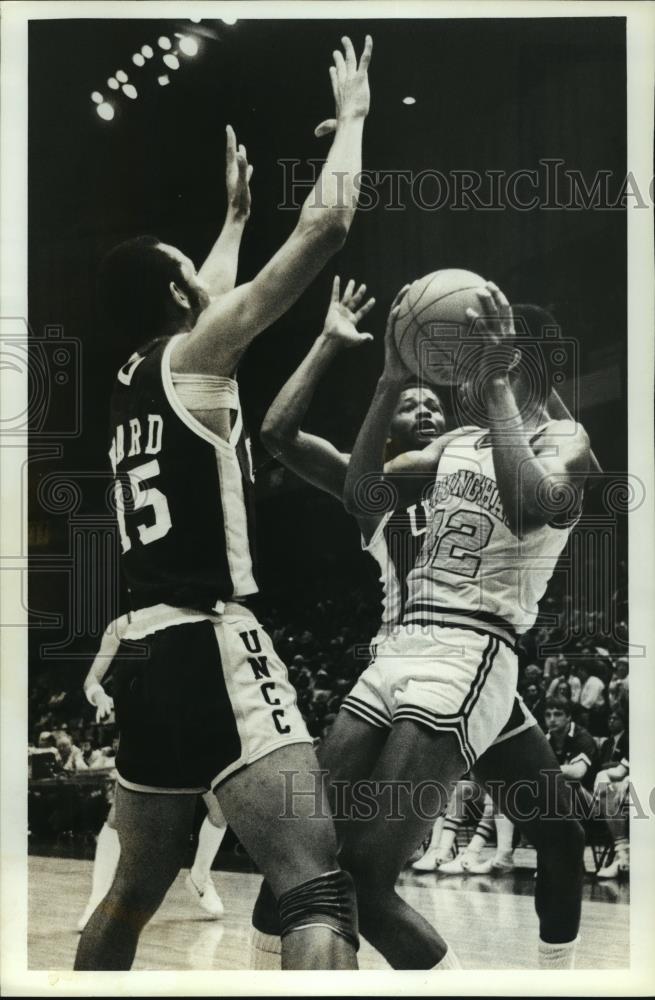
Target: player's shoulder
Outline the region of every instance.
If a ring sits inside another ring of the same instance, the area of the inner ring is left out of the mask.
[[[572,419],[553,419],[538,430],[532,439],[531,443],[536,452],[556,446],[558,454],[566,459],[569,463],[582,466],[586,466],[589,457],[590,447],[589,437],[583,425]]]
[[[117,372],[115,382],[117,388],[122,387],[126,389],[134,388],[138,385],[145,374],[152,371],[152,362],[158,367],[158,360],[171,339],[170,337],[160,337],[147,342],[135,350]]]
[[[551,419],[540,428],[535,434],[533,440],[536,443],[549,442],[555,440],[559,443],[570,442],[585,443],[588,447],[589,443],[589,437],[583,425],[573,419],[565,419]]]

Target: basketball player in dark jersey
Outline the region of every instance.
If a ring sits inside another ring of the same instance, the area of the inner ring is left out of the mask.
[[[290,237],[254,279],[228,292],[213,252],[198,273],[181,250],[144,237],[119,247],[105,260],[100,290],[111,319],[148,343],[120,369],[111,402],[112,435],[110,457],[115,479],[114,498],[122,546],[121,567],[129,590],[130,621],[117,656],[114,698],[120,734],[116,810],[121,852],[114,884],[82,933],[76,960],[77,969],[128,969],[133,961],[140,931],[156,910],[183,863],[196,794],[212,789],[230,826],[268,880],[277,899],[283,935],[283,965],[287,968],[356,968],[357,930],[356,905],[351,877],[338,868],[333,823],[313,817],[314,805],[297,808],[293,821],[284,818],[284,771],[310,772],[317,763],[285,669],[247,603],[257,591],[253,547],[252,466],[234,374],[250,341],[285,313],[344,241],[357,205],[363,126],[369,107],[368,69],[373,43],[368,35],[359,64],[350,39],[342,38],[344,52],[335,51],[330,74],[336,106],[335,136],[325,164]],[[245,150],[236,157],[243,174]]]
[[[445,788],[474,764],[477,778],[489,782],[497,809],[519,821],[538,850],[537,909],[540,921],[540,964],[545,968],[571,967],[580,915],[583,833],[571,815],[571,801],[562,782],[548,783],[548,772],[556,773],[558,764],[536,722],[514,693],[508,694],[502,718],[492,702],[483,725],[474,727],[485,750],[476,758],[476,747],[455,735],[453,723],[441,731],[419,696],[426,664],[430,675],[428,649],[417,658],[410,649],[389,655],[383,639],[373,661],[345,702],[319,756],[332,781],[352,782],[375,775],[387,780],[442,781]],[[406,859],[425,834],[426,819],[414,816],[402,823],[386,824],[383,802],[376,820],[347,826],[343,852],[357,879],[361,930],[395,968],[457,968],[457,959],[433,928],[394,892],[395,881]],[[327,329],[274,403],[263,428],[270,449],[299,474],[337,496],[353,472],[350,458],[299,430],[318,376],[337,347],[339,324],[334,322],[329,337]],[[427,536],[432,513],[428,494],[419,488],[421,473],[433,481],[446,448],[472,430],[464,427],[384,464],[384,473],[374,480],[378,486],[391,481],[401,500],[397,507],[413,535]],[[390,530],[399,517],[396,511],[363,515],[350,487],[349,505],[356,508],[366,547],[381,563],[387,594],[382,618],[388,628],[418,611],[408,601],[407,581],[397,571],[413,569],[413,563],[393,557]],[[358,440],[362,472],[368,477],[366,450],[388,454],[389,437],[407,398],[407,374],[394,351],[393,322],[399,299],[395,299],[387,329],[386,387],[380,389],[374,404],[382,411],[368,418]],[[588,444],[581,428],[564,443],[554,435],[560,450],[562,468],[552,465],[547,469],[561,480],[586,467]],[[510,335],[504,296],[484,289],[481,301],[494,319],[484,331],[496,353]],[[443,624],[481,636],[497,656],[500,628],[454,613]],[[254,915],[256,947],[275,952],[275,923],[266,919],[270,910],[264,889]],[[353,329],[340,331],[341,344],[371,339],[353,330],[360,315],[361,288],[353,300],[347,298]],[[391,685],[406,694],[417,680],[416,690],[391,714],[380,693]],[[515,418],[517,407],[514,391],[524,405],[526,389],[518,378],[501,406]],[[510,801],[516,782],[533,783],[534,795]],[[414,677],[393,677],[395,670],[407,672],[403,658],[412,658]],[[544,817],[554,788],[557,818]],[[508,379],[503,375],[489,392],[503,394]],[[496,333],[502,309],[504,339]],[[404,553],[415,559],[415,547],[405,544]],[[444,674],[459,669],[455,659]],[[467,554],[466,538],[461,538],[463,557]],[[501,663],[495,669],[502,685]],[[390,609],[388,594],[397,594]],[[495,732],[483,733],[490,724]]]

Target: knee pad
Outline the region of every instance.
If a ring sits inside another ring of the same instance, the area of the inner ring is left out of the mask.
[[[328,927],[336,934],[346,939],[357,950],[359,945],[356,895],[352,877],[345,871],[339,870],[324,873],[289,890],[279,897],[278,904],[282,938],[291,931],[314,926]]]

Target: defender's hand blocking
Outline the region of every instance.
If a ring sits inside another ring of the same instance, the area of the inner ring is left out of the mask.
[[[251,197],[249,184],[253,171],[253,166],[248,164],[245,145],[241,144],[237,147],[237,141],[232,125],[226,125],[226,183],[228,206],[228,212],[235,221],[245,222],[249,217],[251,206]]]
[[[516,356],[515,331],[511,307],[504,293],[492,282],[487,282],[483,289],[477,292],[481,307],[480,313],[470,307],[465,312],[474,325],[475,332],[481,334],[484,344],[480,357],[477,373],[485,382],[495,378],[505,378]]]
[[[372,297],[365,302],[366,285],[362,284],[355,292],[355,282],[351,279],[348,283],[342,297],[340,299],[340,276],[335,276],[332,289],[330,305],[325,320],[323,331],[323,335],[328,339],[339,342],[342,346],[349,347],[358,345],[373,340],[372,334],[358,331],[356,326],[372,308],[376,300]]]
[[[393,300],[387,320],[385,335],[385,354],[384,373],[385,377],[398,381],[404,381],[410,373],[399,354],[395,338],[395,324],[403,298],[411,286],[407,283],[399,291]]]
[[[314,133],[317,138],[335,132],[339,121],[348,118],[365,117],[368,113],[370,105],[370,93],[368,79],[368,69],[371,57],[373,44],[371,36],[367,35],[359,64],[357,64],[355,50],[349,37],[345,36],[341,39],[344,50],[345,58],[339,50],[335,50],[333,54],[335,65],[330,67],[330,76],[336,107],[336,118],[328,119],[320,123],[316,128]]]

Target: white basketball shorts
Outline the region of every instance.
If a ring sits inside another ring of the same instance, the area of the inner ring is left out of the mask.
[[[467,628],[411,625],[401,625],[373,644],[374,657],[341,706],[375,726],[388,727],[401,720],[411,720],[439,732],[451,732],[457,737],[462,755],[468,767],[494,742],[510,719],[515,703],[518,669],[517,656],[512,648],[497,636]]]

